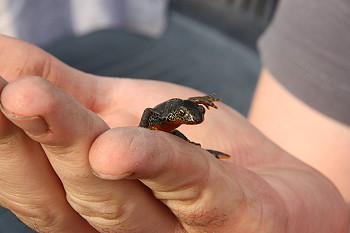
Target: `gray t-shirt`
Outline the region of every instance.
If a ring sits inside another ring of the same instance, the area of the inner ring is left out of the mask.
[[[326,115],[350,126],[350,0],[282,0],[279,4],[276,14],[270,26],[260,39],[259,46],[264,66],[267,67],[274,77],[293,94],[310,106]]]

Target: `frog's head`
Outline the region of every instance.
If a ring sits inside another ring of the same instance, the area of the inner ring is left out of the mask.
[[[195,103],[191,101],[185,100],[183,100],[183,102],[177,108],[170,112],[168,114],[166,118],[168,122],[173,122],[177,124],[199,124],[203,122],[204,120],[204,115],[205,111],[204,107]]]

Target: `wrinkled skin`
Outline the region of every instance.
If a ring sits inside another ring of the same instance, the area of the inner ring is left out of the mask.
[[[231,232],[266,232],[271,233],[292,232],[346,232],[348,221],[347,209],[342,198],[332,184],[323,176],[285,152],[260,133],[235,111],[223,104],[219,104],[220,111],[209,111],[200,127],[188,127],[183,129],[184,133],[193,140],[200,141],[205,148],[214,148],[233,156],[224,161],[207,156],[208,152],[169,133],[128,126],[137,126],[146,104],[152,106],[175,96],[185,98],[203,94],[192,89],[163,82],[102,78],[80,72],[65,65],[36,47],[7,37],[0,37],[1,58],[0,73],[7,81],[1,80],[1,101],[3,114],[0,119],[0,205],[10,209],[27,224],[41,232]]]

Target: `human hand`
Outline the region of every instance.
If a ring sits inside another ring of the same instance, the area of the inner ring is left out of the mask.
[[[207,152],[167,133],[137,128],[119,128],[111,130],[104,121],[111,126],[137,125],[143,109],[175,96],[186,97],[197,95],[195,91],[169,84],[150,81],[137,81],[125,79],[99,79],[67,67],[52,58],[42,62],[43,57],[50,57],[41,51],[29,46],[26,51],[31,51],[25,66],[17,60],[0,66],[3,76],[12,81],[23,75],[36,75],[46,77],[65,92],[61,91],[42,79],[31,77],[20,79],[7,85],[3,91],[1,99],[8,118],[26,132],[35,141],[41,143],[43,150],[20,130],[9,123],[5,118],[1,117],[1,176],[9,179],[0,180],[1,193],[0,203],[14,211],[25,222],[41,231],[90,232],[94,231],[84,220],[81,215],[100,231],[119,232],[211,232],[285,232],[294,232],[305,224],[302,213],[323,210],[334,211],[334,216],[322,222],[336,232],[344,226],[344,217],[337,216],[343,213],[342,202],[333,186],[320,175],[285,153],[260,134],[235,112],[223,105],[219,105],[220,111],[208,111],[206,121],[200,126],[187,127],[192,131],[184,133],[192,140],[200,142],[205,148],[217,149],[232,155],[231,161],[222,161],[211,158]],[[317,202],[305,193],[323,188],[330,191],[318,194]],[[102,180],[92,175],[88,157],[89,152],[92,167],[99,176],[113,180]],[[298,203],[311,203],[294,209],[294,200]],[[85,108],[65,94],[69,94],[85,106]],[[132,176],[123,177],[123,172],[133,172]],[[86,107],[103,117],[103,121]],[[316,222],[307,214],[310,223]],[[333,206],[327,206],[326,200]],[[65,193],[70,204],[66,202]],[[47,155],[51,164],[46,159]]]

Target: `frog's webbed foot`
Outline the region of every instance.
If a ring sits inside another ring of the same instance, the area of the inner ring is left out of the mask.
[[[217,101],[221,101],[221,99],[219,98],[215,98],[216,94],[214,93],[211,94],[206,96],[196,97],[194,97],[188,98],[188,100],[198,104],[202,104],[208,109],[210,108],[208,107],[218,108],[213,102]]]
[[[211,152],[211,156],[212,154],[215,158],[220,159],[227,159],[231,157],[231,156],[222,152],[221,152],[214,150],[206,149],[210,154]]]

